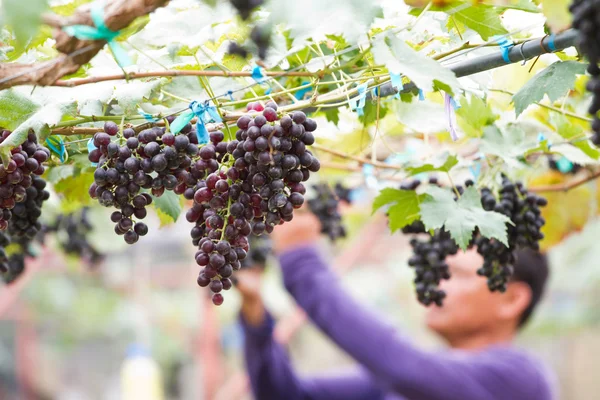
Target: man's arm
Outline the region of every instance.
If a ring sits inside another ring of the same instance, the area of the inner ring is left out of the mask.
[[[398,336],[394,330],[381,322],[348,295],[340,286],[336,278],[324,264],[313,246],[303,246],[283,253],[280,257],[285,286],[315,324],[345,351],[359,362],[388,389],[409,398],[434,400],[507,399],[551,399],[544,379],[532,363],[515,352],[501,349],[470,355],[460,353],[434,354],[416,349],[406,340]]]
[[[254,325],[245,320],[242,314],[242,323],[245,334],[245,358],[253,393],[257,400],[376,400],[381,398],[381,393],[376,389],[367,373],[357,370],[351,373],[329,378],[301,378],[296,375],[282,346],[273,339],[273,320],[268,313],[264,313],[264,321],[259,325]]]

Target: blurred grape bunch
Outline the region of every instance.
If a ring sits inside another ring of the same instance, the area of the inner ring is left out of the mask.
[[[327,234],[332,241],[339,239],[347,236],[346,230],[342,223],[342,218],[339,209],[340,200],[350,204],[350,190],[338,182],[333,189],[326,182],[312,186],[316,196],[308,201],[309,210],[314,213],[319,219],[322,227],[321,232]]]
[[[254,268],[265,269],[268,258],[272,253],[272,241],[268,235],[262,235],[258,236],[252,234],[249,238],[249,251],[246,258],[242,260],[242,268]]]
[[[73,255],[95,266],[104,259],[104,255],[95,249],[93,245],[90,243],[89,236],[93,229],[93,227],[89,220],[89,207],[85,207],[80,210],[69,214],[59,215],[53,223],[45,227],[43,234],[54,233],[60,246],[66,254]]]

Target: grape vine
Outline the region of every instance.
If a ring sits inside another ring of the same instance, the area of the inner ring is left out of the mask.
[[[508,281],[513,273],[513,266],[516,260],[515,252],[520,249],[528,248],[539,252],[539,243],[544,237],[540,230],[545,223],[540,208],[547,204],[546,199],[529,192],[521,182],[513,182],[503,174],[501,186],[497,193],[486,187],[480,189],[481,203],[484,210],[497,212],[508,217],[512,224],[506,224],[508,236],[508,247],[497,239],[485,237],[476,230],[468,247],[476,247],[477,251],[483,258],[483,266],[477,270],[477,274],[487,278],[487,284],[490,290],[504,292]],[[415,235],[410,242],[414,254],[407,263],[415,269],[415,287],[418,301],[427,306],[433,304],[442,305],[446,293],[438,288],[442,279],[450,279],[450,273],[446,260],[447,256],[456,254],[459,248],[448,232],[441,228],[429,233],[421,221],[418,220],[402,228],[403,233]],[[401,185],[401,190],[416,190],[422,183],[418,180]],[[457,195],[464,194],[464,187],[458,186],[455,188]],[[474,186],[473,181],[467,179],[465,187]],[[428,183],[438,185],[437,179],[433,178]],[[455,200],[459,197],[455,194]]]

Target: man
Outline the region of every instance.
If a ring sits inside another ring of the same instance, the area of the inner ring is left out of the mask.
[[[273,320],[262,304],[257,285],[241,275],[238,284],[243,300],[241,316],[246,338],[245,350],[246,362],[254,395],[257,400],[390,400],[394,399],[427,400],[545,400],[554,398],[548,373],[540,363],[526,354],[510,346],[519,328],[527,321],[541,296],[547,276],[547,265],[543,256],[529,252],[521,253],[515,269],[515,277],[504,294],[488,291],[485,280],[475,273],[483,261],[476,251],[461,252],[447,259],[452,275],[451,279],[441,284],[447,295],[443,307],[430,306],[427,318],[428,327],[445,339],[452,349],[436,353],[420,350],[372,315],[365,306],[352,299],[341,287],[333,273],[327,268],[315,248],[320,228],[318,219],[309,213],[297,213],[293,222],[278,226],[272,235],[274,250],[279,257],[285,286],[315,325],[342,349],[355,359],[359,365],[354,371],[333,377],[300,377],[294,371],[283,348],[273,338]]]

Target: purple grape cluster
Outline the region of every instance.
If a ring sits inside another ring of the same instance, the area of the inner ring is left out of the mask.
[[[146,207],[152,203],[152,196],[146,192],[142,193],[142,189],[147,189],[154,197],[160,197],[167,189],[181,194],[190,185],[194,184],[196,180],[190,180],[189,171],[194,159],[199,153],[197,137],[189,124],[183,133],[175,136],[159,126],[144,130],[137,134],[130,128],[124,129],[122,137],[117,138],[119,130],[115,122],[107,122],[104,126],[104,130],[93,135],[93,143],[97,148],[89,153],[89,160],[98,164],[94,177],[94,181],[89,189],[90,196],[106,207],[115,207],[119,209],[111,214],[111,219],[115,224],[115,232],[119,235],[123,235],[126,243],[132,244],[138,241],[140,236],[146,235],[148,231],[147,224],[138,221],[145,218],[147,214]]]
[[[327,234],[332,242],[340,238],[346,237],[346,231],[342,221],[342,217],[339,211],[339,205],[340,199],[350,204],[350,191],[338,182],[333,191],[327,183],[321,183],[313,186],[315,197],[308,200],[309,210],[319,218],[321,225],[321,233]]]
[[[544,236],[540,230],[545,223],[540,208],[547,204],[547,199],[528,192],[521,182],[512,182],[502,174],[502,183],[497,196],[491,189],[484,187],[480,189],[482,207],[487,211],[494,211],[511,218],[512,224],[507,224],[508,247],[497,240],[484,237],[476,229],[469,247],[475,246],[484,259],[483,265],[477,271],[478,275],[486,277],[488,286],[491,291],[505,291],[507,283],[513,273],[513,265],[516,260],[515,251],[526,247],[539,252],[539,242]],[[427,306],[433,304],[441,305],[445,296],[444,291],[439,289],[440,280],[450,278],[450,273],[445,258],[456,253],[459,248],[449,234],[442,228],[429,233],[421,221],[417,220],[403,228],[403,233],[417,235],[412,238],[410,243],[414,254],[407,263],[416,270],[415,285],[418,301]],[[418,179],[402,184],[400,190],[415,190],[422,184]],[[475,185],[472,180],[466,180],[464,186],[456,186],[456,192],[463,194],[464,188]],[[436,178],[430,178],[429,184],[440,186]]]
[[[600,109],[600,68],[598,64],[600,60],[600,2],[595,0],[574,0],[570,6],[570,10],[573,16],[573,20],[572,27],[578,30],[579,34],[577,45],[578,50],[588,58],[589,62],[588,73],[592,76],[587,85],[587,90],[593,94],[593,99],[589,108],[589,114],[593,115],[592,129],[594,132],[591,139],[596,146],[600,146],[600,119],[597,114]]]
[[[12,211],[12,217],[9,222],[8,231],[13,238],[20,238],[24,237],[28,239],[33,239],[42,228],[42,224],[39,221],[42,211],[42,206],[43,202],[49,199],[50,193],[45,189],[46,185],[46,181],[40,177],[34,175],[32,185],[26,189],[26,200],[16,204]]]
[[[504,175],[497,199],[491,190],[487,188],[481,188],[482,204],[484,209],[497,212],[505,215],[510,218],[513,224],[507,224],[508,242],[508,247],[495,239],[486,238],[480,235],[475,237],[474,242],[479,253],[484,259],[484,265],[476,272],[482,276],[487,277],[490,290],[504,292],[508,281],[513,273],[513,266],[516,260],[515,255],[515,250],[525,248],[539,251],[539,241],[545,237],[541,231],[545,221],[541,214],[540,207],[547,205],[547,199],[528,192],[521,182],[512,182]]]
[[[43,163],[49,159],[50,151],[46,148],[38,144],[35,133],[30,133],[24,143],[11,150],[11,160],[5,165],[0,163],[0,230],[5,230],[9,227],[9,222],[13,214],[12,211],[16,205],[28,201],[28,191],[34,181],[34,177],[42,175],[45,170]],[[3,130],[0,139],[0,143],[7,139],[11,132],[7,130]],[[31,211],[37,213],[39,210],[34,211],[32,206]],[[29,192],[33,194],[33,188]]]
[[[231,274],[241,267],[241,261],[248,255],[248,236],[252,233],[259,235],[272,232],[274,226],[292,220],[294,209],[301,207],[304,202],[305,186],[301,183],[309,179],[310,173],[320,170],[320,163],[306,147],[315,142],[313,132],[318,126],[302,112],[296,112],[278,119],[277,106],[270,101],[260,113],[255,112],[238,118],[236,140],[224,143],[222,134],[214,133],[210,135],[211,142],[200,150],[201,159],[196,168],[206,174],[206,178],[199,181],[194,188],[194,205],[186,214],[188,221],[196,223],[191,233],[193,242],[199,246],[195,261],[203,268],[199,273],[198,284],[203,287],[209,287],[213,293],[213,304],[220,305],[224,301],[221,291],[231,288]],[[221,166],[215,172],[210,166],[213,159]]]

